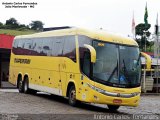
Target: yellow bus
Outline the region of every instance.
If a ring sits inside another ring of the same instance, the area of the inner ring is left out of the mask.
[[[89,103],[95,103],[104,104],[108,105],[108,108],[112,110],[117,110],[121,106],[137,106],[139,103],[141,89],[140,85],[141,81],[141,69],[140,54],[138,46],[134,39],[119,37],[101,30],[90,30],[78,28],[66,28],[68,29],[51,30],[53,31],[42,32],[30,35],[24,35],[15,37],[12,50],[10,64],[10,70],[9,81],[13,84],[18,86],[19,92],[24,93],[39,91],[41,91],[65,97],[67,97],[70,105],[75,106],[78,101],[81,101]]]

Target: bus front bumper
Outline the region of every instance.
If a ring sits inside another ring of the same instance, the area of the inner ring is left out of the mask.
[[[115,97],[107,96],[100,93],[97,93],[93,95],[92,100],[93,103],[103,104],[112,105],[127,106],[131,106],[135,107],[139,105],[140,95],[133,97],[129,98]]]
[[[138,90],[131,92],[133,93],[118,93],[110,92],[100,89],[99,89],[95,87],[94,88],[91,86],[89,86],[89,91],[91,92],[88,92],[89,94],[86,93],[87,97],[86,95],[86,100],[84,101],[88,102],[87,101],[89,102],[101,104],[113,105],[126,106],[131,106],[135,107],[139,105],[140,95],[140,91],[137,91],[140,89],[136,89]]]

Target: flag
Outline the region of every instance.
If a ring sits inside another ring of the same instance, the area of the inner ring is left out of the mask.
[[[135,22],[134,17],[134,13],[133,11],[132,23],[132,29],[133,39],[135,35]]]
[[[147,21],[148,16],[147,3],[146,4],[145,8],[144,21],[145,25],[148,25],[148,19]]]

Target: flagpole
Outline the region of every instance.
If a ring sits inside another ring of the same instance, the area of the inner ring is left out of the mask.
[[[135,38],[135,23],[134,16],[134,12],[133,10],[132,22],[132,36],[134,40]]]
[[[159,70],[159,66],[158,62],[159,58],[159,47],[158,34],[159,30],[158,29],[158,14],[157,12],[157,16],[155,28],[156,39],[157,45],[157,65],[156,69],[157,67],[156,72],[157,72],[156,77],[156,81],[157,87],[156,91],[158,94],[158,84]]]
[[[146,51],[146,41],[147,37],[146,34],[146,30],[144,34],[145,40],[145,53]]]
[[[156,55],[157,59],[156,74],[156,85],[157,83],[156,91],[158,94],[158,78],[159,74],[158,76],[159,72],[158,74],[159,69],[158,71],[158,65],[159,53],[159,49],[158,36],[156,34],[156,40],[157,46],[156,44],[157,48],[156,46],[157,56]]]
[[[148,24],[148,19],[147,21],[148,16],[147,3],[146,1],[145,11],[144,18],[145,28]],[[144,32],[145,42],[145,53],[146,51],[146,42],[147,38],[146,31]]]

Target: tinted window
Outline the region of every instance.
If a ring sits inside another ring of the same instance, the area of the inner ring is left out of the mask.
[[[89,51],[84,47],[84,44],[88,44],[91,45],[92,40],[90,40],[92,39],[86,36],[78,36],[79,51],[80,59],[80,65],[82,72],[88,76],[89,76],[89,72],[90,66],[89,62],[90,62],[88,54]],[[84,54],[85,52],[86,54],[87,55]]]
[[[18,40],[16,38],[13,43],[13,48],[17,48],[18,44]]]
[[[84,55],[84,57],[82,69],[83,73],[87,76],[90,77],[90,69],[91,65],[90,62],[91,64],[90,59],[90,54],[88,50],[88,52],[86,51]]]
[[[52,55],[53,41],[51,38],[43,38],[43,42],[42,47],[43,50],[42,50],[45,55],[50,56]]]
[[[62,52],[64,43],[64,38],[66,37],[54,37],[53,40],[53,46],[52,55],[55,56],[62,56]]]
[[[75,46],[76,48],[75,40],[75,36],[60,36],[56,37],[40,38],[33,38],[23,39],[19,39],[15,40],[13,46],[15,46],[15,50],[14,48],[13,51],[15,54],[22,55],[29,55],[46,56],[64,56],[69,58],[75,61],[76,59],[76,51]],[[64,47],[64,43],[65,41],[65,45]]]
[[[17,54],[18,40],[19,39],[15,39],[13,43],[12,53],[13,52],[15,54]]]
[[[24,41],[22,39],[18,39],[18,43],[17,48],[24,48]]]
[[[23,54],[23,50],[22,49],[24,48],[24,44],[22,40],[23,39],[16,39],[14,42],[13,46],[13,50],[12,50],[14,54],[19,54],[19,55]]]
[[[105,84],[114,83],[118,84],[119,83],[118,74],[118,46],[114,44],[106,43],[99,41],[95,41],[94,40],[93,45],[96,51],[96,62],[93,67],[93,76],[95,80]]]
[[[28,50],[32,48],[32,46],[33,40],[29,39],[22,40],[24,41],[24,49],[28,49]]]
[[[84,36],[80,35],[79,37],[78,35],[78,42],[80,49],[81,47],[84,48],[84,44],[88,44],[91,45],[92,39],[86,36]]]
[[[139,49],[135,47],[125,46],[119,46],[120,60],[120,77],[119,75],[120,79],[120,84],[125,84],[127,87],[127,85],[131,87],[131,86],[135,86],[140,84],[141,70],[140,56]]]
[[[30,49],[32,45],[32,40],[30,39],[22,39],[18,42],[22,43],[22,48],[18,47],[20,48],[19,51],[20,52],[22,53],[20,54],[29,55],[30,55],[31,51]]]
[[[67,38],[66,36],[64,40],[66,41],[64,43],[63,56],[67,57],[73,60],[74,61],[76,61],[76,49],[75,36],[67,36]]]
[[[42,44],[43,42],[41,38],[35,38],[34,40],[33,38],[33,43],[32,50],[34,51],[34,55],[36,53],[38,55],[42,55],[43,51]]]

